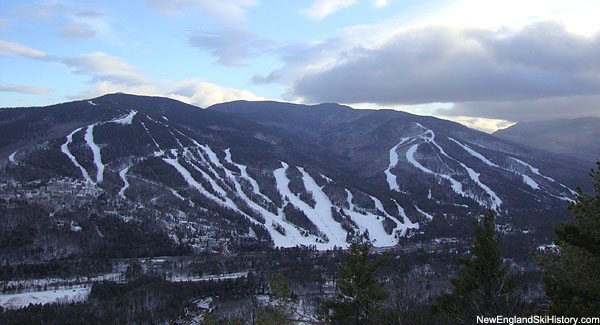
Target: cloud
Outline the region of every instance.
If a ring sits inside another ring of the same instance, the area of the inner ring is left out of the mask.
[[[221,1],[207,0],[146,0],[147,6],[151,9],[172,16],[181,16],[193,9],[198,9],[205,16],[217,20],[223,24],[235,24],[247,21],[246,16],[246,7],[254,6],[258,5],[258,1],[254,0],[225,0]]]
[[[258,52],[265,50],[271,46],[272,42],[257,38],[255,34],[244,29],[238,28],[222,28],[211,32],[205,31],[200,31],[192,33],[189,37],[189,43],[193,46],[209,51],[209,53],[217,58],[217,63],[227,66],[243,66],[248,58]]]
[[[438,115],[437,117],[453,121],[464,125],[470,128],[475,129],[489,133],[492,133],[499,129],[503,129],[511,126],[515,124],[515,122],[499,119],[494,119],[477,117],[467,116],[450,116]]]
[[[191,46],[207,51],[213,56],[217,58],[217,63],[226,66],[240,66],[245,64],[247,59],[256,53],[268,47],[270,42],[260,38],[247,28],[246,8],[258,5],[258,0],[227,0],[223,1],[201,0],[146,0],[147,6],[154,10],[171,16],[178,17],[191,14],[200,14],[211,27],[189,32],[188,41]]]
[[[169,97],[190,104],[205,108],[214,104],[219,103],[236,100],[264,100],[264,98],[255,95],[250,91],[224,87],[216,84],[206,82],[200,79],[186,79],[188,80],[176,81],[163,80],[155,84],[140,84],[134,85],[117,83],[109,81],[100,81],[93,87],[77,95],[69,97],[72,99],[80,99],[91,98],[111,93],[120,92],[130,93],[140,95]]]
[[[264,98],[255,95],[250,91],[224,87],[204,81],[200,79],[173,80],[157,79],[147,76],[144,71],[133,66],[123,59],[119,57],[109,55],[101,52],[86,54],[73,58],[64,58],[61,62],[70,67],[78,74],[91,76],[92,87],[76,95],[69,97],[73,99],[78,99],[96,97],[108,93],[121,92],[132,93],[142,95],[161,96],[173,98],[181,101],[203,107],[222,102],[242,99],[249,100],[259,100]]]
[[[45,52],[28,47],[17,43],[5,41],[0,39],[0,56],[7,55],[16,55],[26,57],[32,59],[43,59],[49,57]]]
[[[388,5],[389,4],[389,0],[372,0],[373,5],[377,8],[382,8]]]
[[[17,13],[20,18],[29,19],[36,21],[43,21],[47,22],[58,31],[58,35],[64,39],[73,40],[78,40],[91,38],[97,35],[107,35],[111,29],[101,13],[89,8],[91,4],[87,1],[63,1],[59,2],[31,3],[20,5]]]
[[[0,82],[0,92],[11,92],[27,94],[43,94],[48,93],[53,91],[52,89],[33,86],[16,85],[14,84]]]
[[[60,32],[60,36],[67,39],[77,40],[82,39],[90,38],[96,35],[95,31],[89,25],[84,23],[71,21],[57,25]]]
[[[459,116],[477,116],[485,118],[494,118],[512,121],[532,121],[566,117],[567,118],[572,118],[592,116],[600,116],[600,95],[580,95],[574,96],[552,97],[529,100],[482,101],[478,101],[459,103],[455,104],[452,108],[444,109],[437,109],[436,114],[450,117]]]
[[[315,0],[310,7],[300,10],[300,12],[308,17],[313,20],[321,20],[329,15],[355,4],[357,0]]]
[[[520,101],[536,101],[552,98],[588,98],[593,95],[600,95],[600,36],[582,36],[568,31],[564,26],[554,22],[539,22],[520,29],[501,28],[495,29],[453,28],[438,26],[421,28],[403,29],[379,39],[360,43],[350,34],[299,47],[294,53],[282,53],[285,66],[265,76],[254,76],[253,82],[276,82],[289,89],[286,98],[299,98],[306,102],[376,103],[382,105],[402,105],[438,102],[453,103],[505,103],[506,105],[486,105],[491,108],[485,114],[472,116],[507,119],[513,121],[519,116],[498,111]],[[446,115],[471,115],[465,112],[477,114],[476,109],[468,109],[466,104],[457,106]]]
[[[129,63],[120,57],[112,56],[102,52],[93,52],[95,53],[83,54],[78,57],[61,59],[61,62],[73,69],[76,74],[89,75],[93,77],[93,81],[107,81],[122,84],[130,85],[143,84],[153,82],[152,79],[144,75],[143,71],[130,65]]]

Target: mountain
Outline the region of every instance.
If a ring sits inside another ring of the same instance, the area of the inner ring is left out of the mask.
[[[495,136],[529,146],[535,148],[568,155],[592,162],[600,159],[600,144],[597,139],[600,139],[600,117],[583,117],[585,118],[567,119],[557,119],[529,122],[520,122],[508,128],[499,130],[493,133]]]
[[[568,215],[564,206],[573,199],[575,185],[587,185],[588,162],[525,147],[445,120],[390,110],[358,110],[337,104],[303,105],[274,102],[229,102],[203,109],[166,98],[127,95],[122,93],[44,107],[0,109],[0,199],[6,202],[0,208],[1,254],[8,263],[46,260],[73,256],[128,257],[184,254],[191,251],[253,249],[270,246],[286,247],[302,245],[323,249],[347,246],[351,239],[361,237],[380,247],[427,241],[456,241],[469,237],[472,218],[489,208],[498,211],[501,228],[517,251],[521,241],[549,243],[553,236],[553,223]]]

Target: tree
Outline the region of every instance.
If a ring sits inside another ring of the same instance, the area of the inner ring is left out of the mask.
[[[363,243],[353,242],[348,252],[344,254],[345,265],[340,265],[341,277],[336,281],[336,286],[339,292],[336,300],[325,301],[324,306],[328,312],[329,319],[335,324],[364,324],[377,323],[377,313],[380,303],[386,299],[389,294],[376,277],[375,273],[381,266],[387,262],[388,255],[373,260],[369,258],[370,247],[368,243]]]
[[[434,298],[433,307],[434,312],[446,323],[461,324],[469,324],[474,323],[477,316],[487,316],[494,317],[498,315],[510,316],[523,315],[528,311],[528,306],[524,303],[520,290],[522,275],[518,272],[513,272],[510,265],[503,260],[501,249],[502,237],[495,233],[494,212],[490,210],[483,217],[481,221],[474,220],[475,236],[473,243],[469,247],[472,257],[457,256],[458,262],[464,266],[459,272],[459,276],[450,280],[454,290],[450,293],[445,293]]]
[[[294,312],[290,305],[290,293],[291,291],[288,283],[279,272],[276,276],[269,276],[270,297],[272,300],[273,304],[258,308],[256,318],[254,321],[255,324],[266,325],[280,325],[289,324],[290,322],[289,318]]]
[[[573,317],[596,316],[600,315],[600,162],[597,162],[597,170],[592,169],[589,175],[593,178],[595,195],[585,194],[579,188],[574,203],[570,203],[568,208],[572,213],[575,220],[562,223],[555,227],[556,237],[554,241],[556,247],[547,250],[545,255],[539,256],[538,263],[544,272],[542,279],[547,295],[550,299],[549,314]]]

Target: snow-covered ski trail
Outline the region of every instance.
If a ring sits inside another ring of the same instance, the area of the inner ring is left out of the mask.
[[[84,178],[88,183],[95,184],[95,183],[91,178],[83,166],[79,164],[76,158],[70,151],[68,147],[68,145],[72,142],[72,138],[75,133],[79,132],[82,128],[78,128],[76,129],[66,136],[67,140],[62,146],[61,144],[61,150],[71,161],[77,168],[79,168]]]
[[[105,166],[102,162],[100,148],[94,141],[93,130],[97,123],[88,126],[86,130],[84,138],[86,142],[91,149],[92,150],[94,163],[97,169],[96,183],[102,183],[104,175],[104,170]]]

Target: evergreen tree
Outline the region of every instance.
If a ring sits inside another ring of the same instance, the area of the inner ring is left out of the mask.
[[[568,207],[576,221],[562,223],[555,228],[556,236],[554,241],[556,247],[547,251],[546,255],[540,257],[538,261],[544,273],[542,278],[547,296],[552,300],[549,309],[550,314],[575,317],[594,316],[600,316],[600,162],[597,162],[597,170],[592,169],[590,175],[593,179],[595,195],[584,194],[579,188],[574,202]]]
[[[383,283],[379,282],[375,274],[376,270],[387,262],[387,256],[378,258],[375,260],[369,259],[370,246],[366,243],[362,243],[353,242],[348,252],[344,254],[346,265],[340,265],[341,276],[336,283],[339,293],[336,300],[326,301],[324,305],[333,324],[376,324],[378,317],[377,312],[381,302],[388,298],[389,294],[383,286]]]
[[[480,222],[474,219],[475,235],[474,241],[469,247],[472,257],[465,257],[457,256],[458,262],[464,266],[459,272],[459,276],[450,280],[454,290],[450,293],[445,293],[434,298],[433,309],[443,322],[454,324],[471,324],[475,322],[477,316],[487,316],[494,317],[498,315],[510,316],[526,314],[528,309],[522,298],[519,288],[521,283],[522,275],[512,271],[510,265],[503,261],[501,249],[502,236],[495,234],[494,212],[489,210]]]

